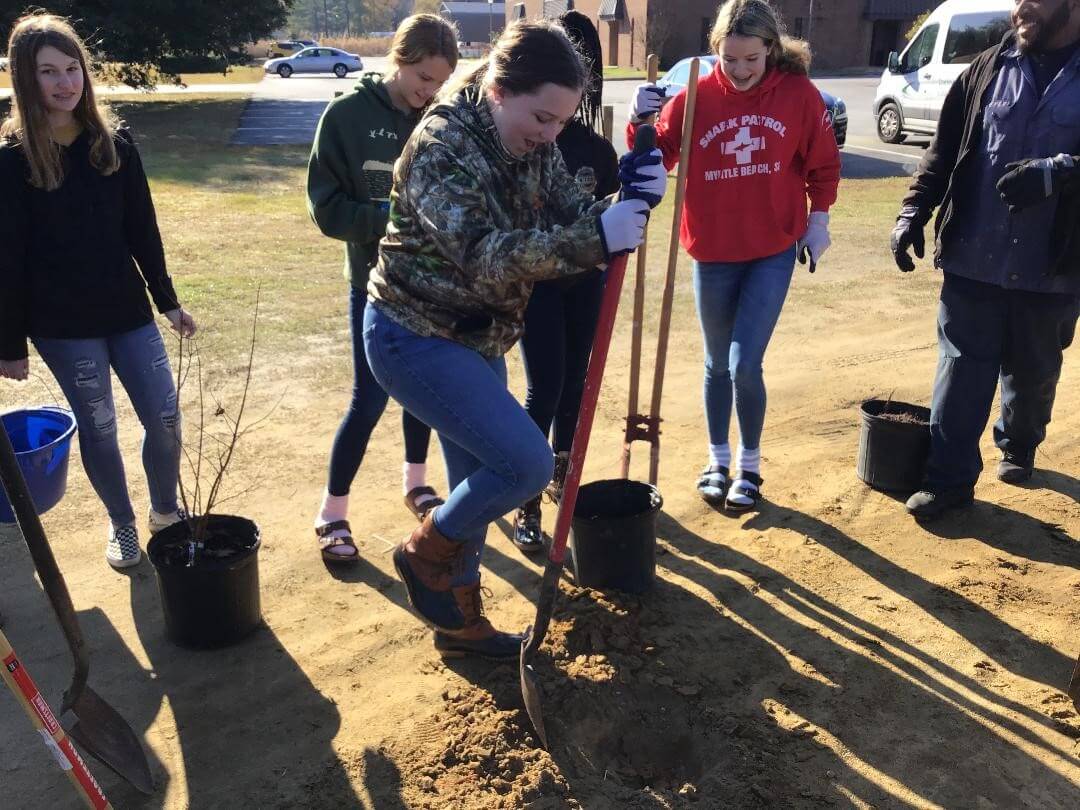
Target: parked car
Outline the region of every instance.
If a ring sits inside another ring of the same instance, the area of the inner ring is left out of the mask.
[[[333,48],[323,47],[306,48],[293,55],[269,60],[264,64],[265,73],[276,73],[283,78],[288,78],[295,73],[332,73],[341,78],[345,78],[349,73],[363,70],[362,59],[357,55]]]
[[[306,47],[298,41],[290,40],[274,41],[267,50],[267,58],[277,58],[291,55]]]
[[[298,39],[296,40],[284,40],[273,42],[268,49],[267,56],[269,58],[283,57],[291,55],[307,47],[318,47],[320,43],[313,40],[305,39]]]
[[[877,88],[873,109],[876,120],[878,137],[886,143],[900,143],[910,133],[934,135],[944,99],[952,84],[979,53],[997,44],[1010,27],[1010,14],[1014,0],[947,0],[933,11],[901,53],[892,52]]]
[[[843,148],[846,141],[846,134],[848,123],[848,117],[844,101],[818,88],[831,119],[838,148]],[[667,95],[673,95],[685,88],[689,82],[690,69],[692,58],[686,58],[679,61],[658,80],[657,84],[667,88]],[[712,72],[718,61],[718,56],[710,54],[699,57],[699,79]]]

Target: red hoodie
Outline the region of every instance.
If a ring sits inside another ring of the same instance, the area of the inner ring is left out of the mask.
[[[791,247],[806,232],[808,196],[813,211],[827,211],[837,197],[841,163],[830,118],[818,91],[806,76],[770,70],[756,86],[745,92],[735,89],[717,65],[711,74],[699,80],[680,238],[683,246],[695,260],[706,262],[746,261],[772,255]],[[664,106],[656,126],[658,143],[669,171],[679,162],[686,91],[682,91]],[[628,143],[632,143],[635,125],[627,127]]]

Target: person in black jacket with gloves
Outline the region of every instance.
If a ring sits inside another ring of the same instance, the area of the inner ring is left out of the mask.
[[[521,347],[527,384],[525,409],[545,435],[550,433],[555,457],[555,472],[547,493],[556,503],[560,498],[583,391],[604,285],[602,271],[597,269],[573,277],[536,282],[526,310]],[[579,185],[600,199],[619,191],[619,161],[613,145],[598,133],[603,85],[601,42],[595,27],[588,17],[572,9],[558,18],[583,57],[591,77],[577,113],[558,136],[556,143],[569,172]],[[544,550],[541,522],[541,498],[540,494],[520,507],[515,516],[513,541],[519,549],[530,553]]]
[[[909,248],[920,258],[924,253],[923,228],[937,207],[935,265],[944,271],[938,318],[939,359],[931,407],[931,448],[923,488],[907,501],[907,510],[918,519],[929,519],[972,502],[974,487],[982,468],[979,444],[1000,381],[1001,416],[994,427],[994,440],[1002,454],[996,475],[1005,483],[1022,484],[1032,476],[1037,448],[1046,436],[1064,352],[1073,340],[1080,304],[1080,103],[1080,0],[1019,0],[1012,11],[1012,29],[998,45],[980,54],[951,88],[945,100],[935,136],[904,199],[890,244],[899,269],[914,270]]]

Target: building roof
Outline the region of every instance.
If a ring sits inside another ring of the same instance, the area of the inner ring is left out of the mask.
[[[490,42],[502,32],[506,25],[505,2],[490,3],[479,0],[469,1],[459,0],[455,2],[443,2],[440,8],[440,15],[456,24],[460,42]]]
[[[505,6],[504,2],[488,3],[484,0],[458,0],[451,2],[443,2],[442,7],[448,13],[454,15],[482,15],[486,17],[489,14],[505,16]]]
[[[600,20],[623,20],[627,19],[626,9],[624,0],[603,0],[598,11],[598,16]]]

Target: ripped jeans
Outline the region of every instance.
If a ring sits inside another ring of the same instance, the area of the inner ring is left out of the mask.
[[[144,428],[142,459],[149,489],[151,508],[160,513],[176,511],[180,445],[180,422],[175,385],[163,339],[154,322],[131,331],[103,338],[72,339],[32,338],[35,347],[58,382],[77,421],[81,459],[91,484],[106,508],[111,521],[116,526],[134,523],[135,517],[128,491],[123,462],[119,446],[110,368],[114,369]]]

